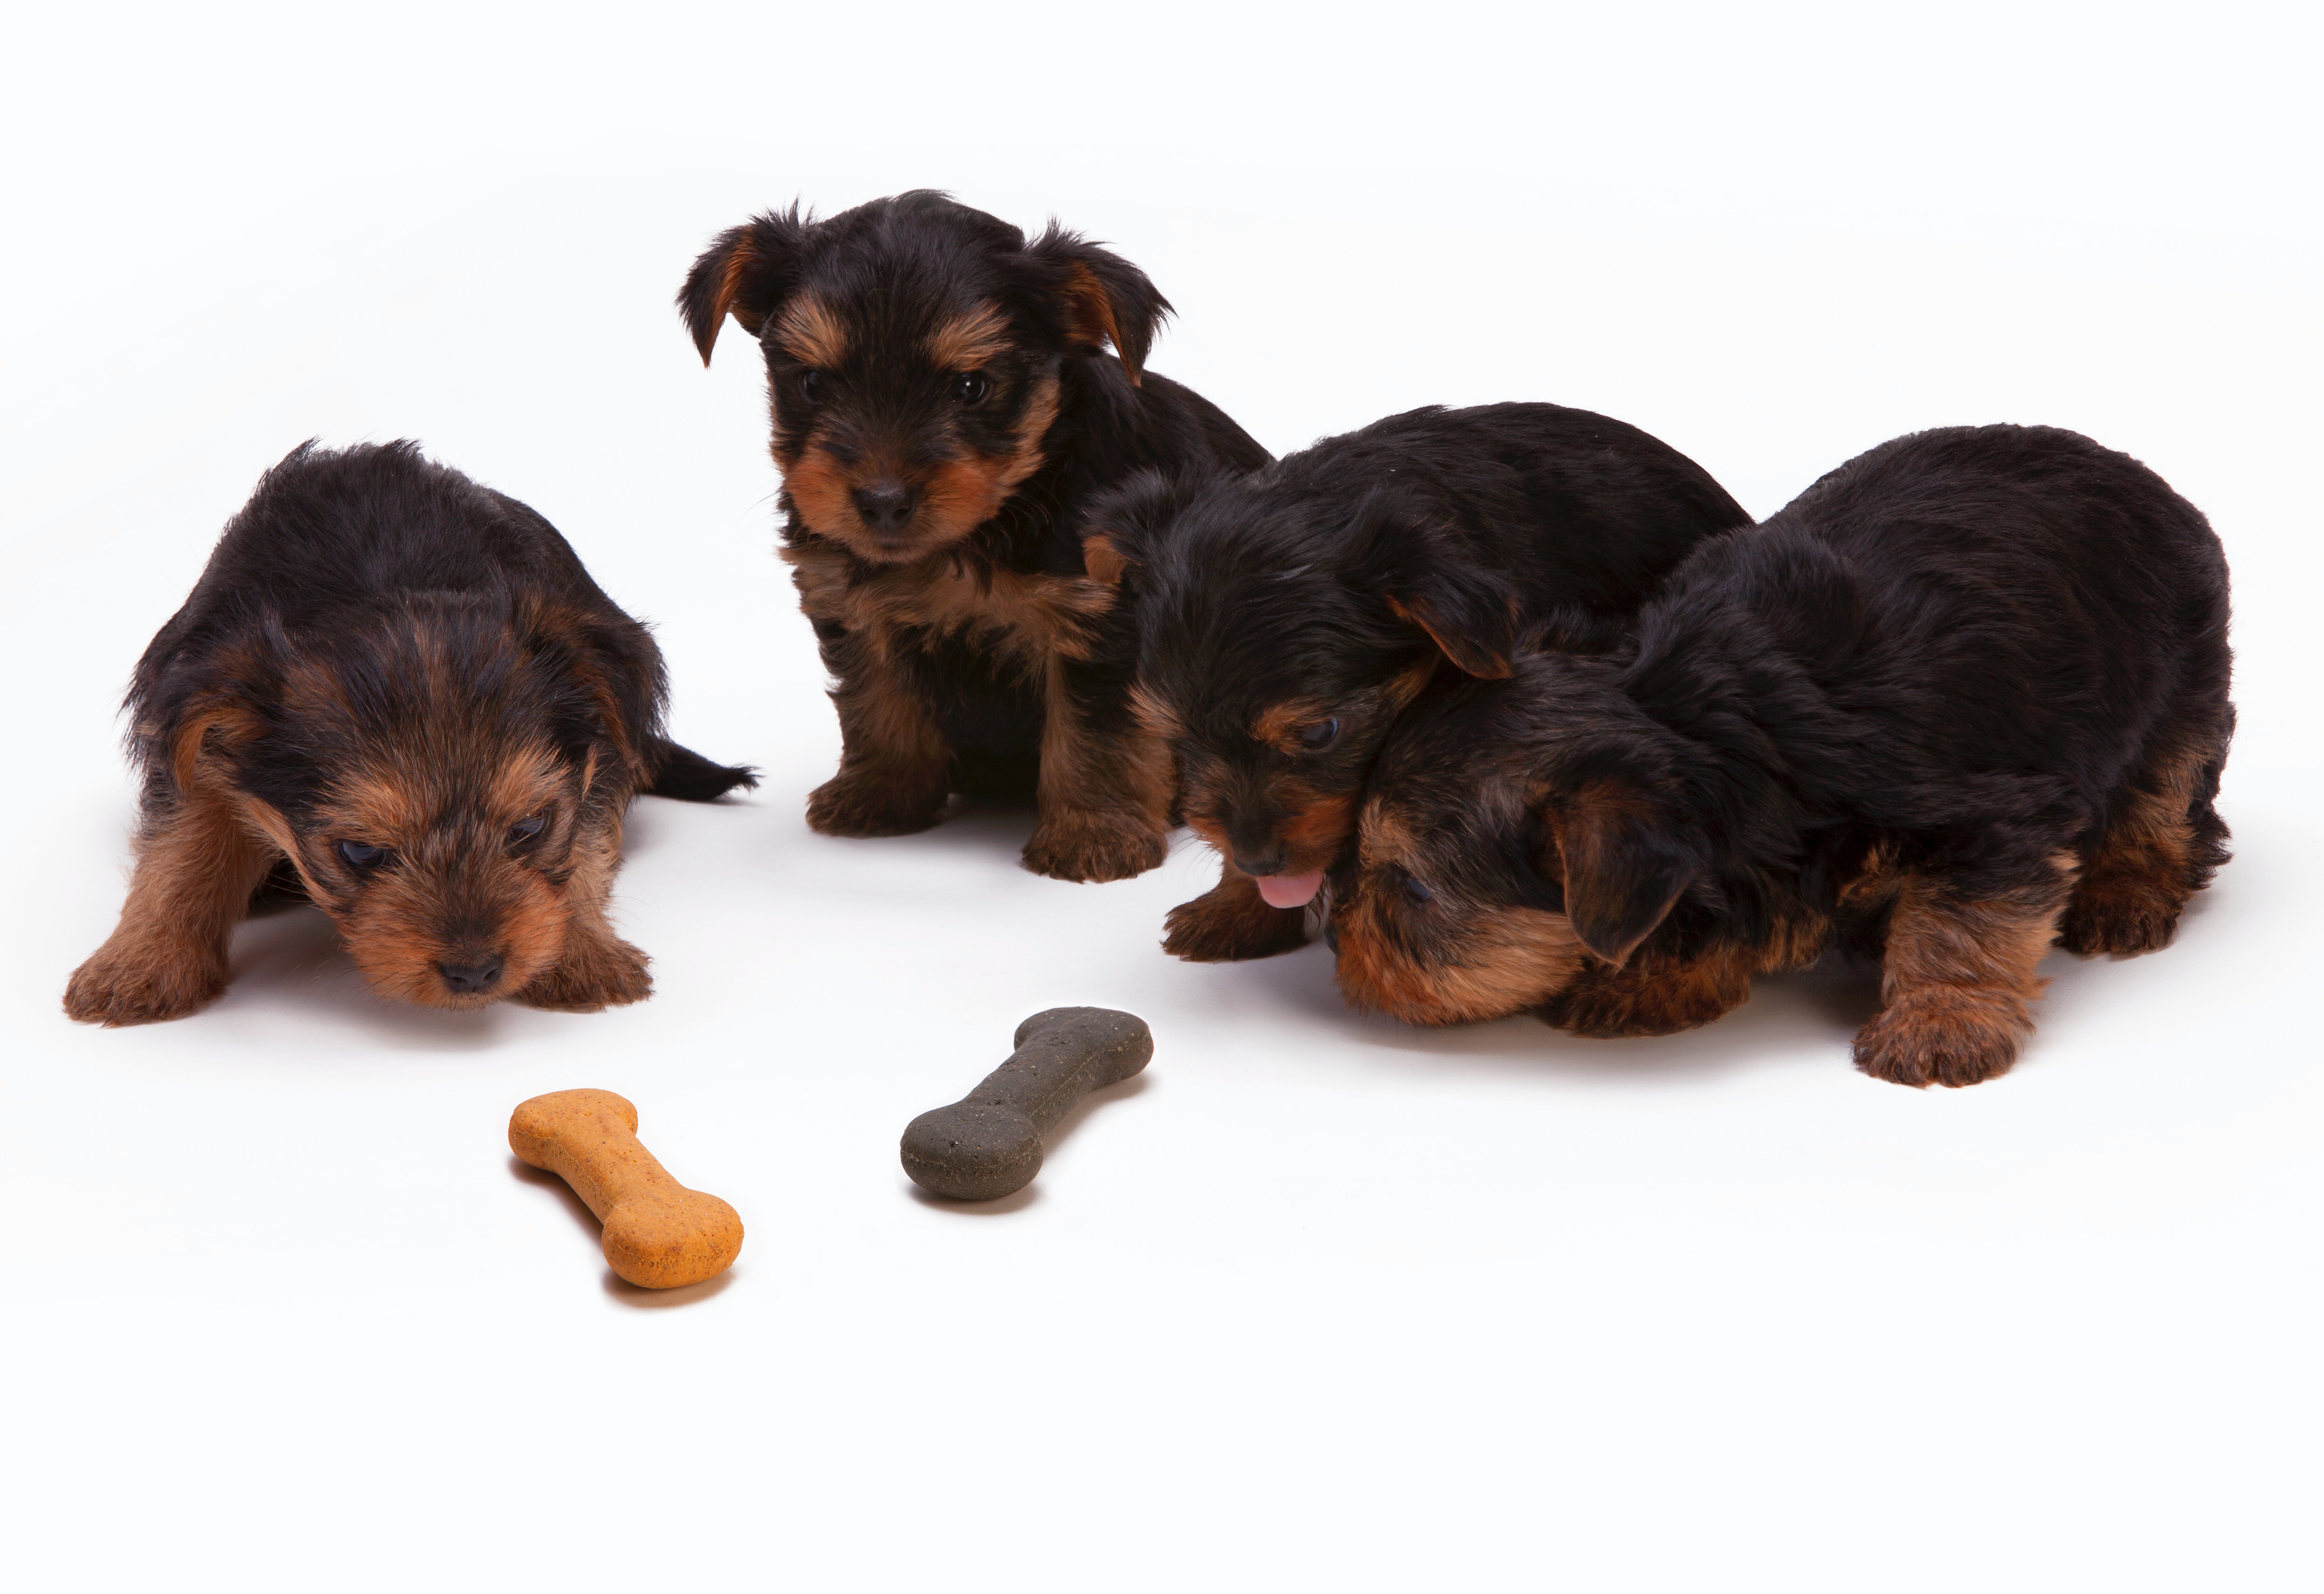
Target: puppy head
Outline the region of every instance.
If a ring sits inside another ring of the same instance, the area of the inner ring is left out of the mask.
[[[358,967],[380,994],[437,1008],[475,1008],[519,992],[558,962],[576,902],[601,900],[615,860],[621,811],[639,779],[636,726],[650,723],[651,671],[635,672],[632,636],[604,634],[597,621],[540,604],[464,594],[430,594],[388,616],[330,637],[266,634],[230,669],[237,708],[210,731],[190,722],[180,758],[219,757],[251,822],[289,856],[312,899],[336,921]]]
[[[907,564],[940,554],[991,518],[1043,462],[1067,360],[1097,360],[1107,344],[1133,386],[1167,303],[1137,267],[1054,225],[1036,238],[932,191],[917,191],[870,203],[818,223],[791,208],[729,230],[697,261],[678,299],[705,363],[729,315],[760,342],[769,370],[775,456],[790,507],[807,530],[873,564]]]
[[[1549,657],[1521,660],[1511,681],[1468,683],[1417,705],[1383,751],[1364,799],[1356,849],[1334,874],[1330,938],[1338,957],[1336,979],[1352,1005],[1416,1023],[1439,1024],[1499,1018],[1541,1003],[1570,983],[1593,959],[1619,966],[1708,871],[1702,834],[1683,816],[1663,739],[1588,662]]]
[[[1281,908],[1305,902],[1354,832],[1357,802],[1374,757],[1391,725],[1436,672],[1506,676],[1516,644],[1514,614],[1503,582],[1470,564],[1452,540],[1408,503],[1383,493],[1338,505],[1286,485],[1271,468],[1205,483],[1145,476],[1096,502],[1089,515],[1084,562],[1093,576],[1123,582],[1135,594],[1140,635],[1138,700],[1149,725],[1172,744],[1180,766],[1185,818]]]

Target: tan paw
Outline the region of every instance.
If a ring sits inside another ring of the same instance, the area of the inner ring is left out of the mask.
[[[1129,879],[1157,866],[1167,858],[1167,843],[1166,833],[1144,822],[1101,815],[1075,813],[1041,818],[1022,852],[1024,866],[1034,872],[1062,880],[1095,882]]]
[[[514,996],[523,1005],[555,1010],[588,1012],[643,1000],[653,990],[646,954],[633,945],[609,935],[569,943],[564,959]]]
[[[1538,1016],[1554,1027],[1581,1036],[1601,1038],[1641,1038],[1680,1033],[1714,1021],[1749,999],[1748,977],[1729,967],[1631,965],[1617,971],[1595,964],[1536,1009]]]
[[[1172,908],[1166,917],[1165,951],[1184,960],[1198,962],[1239,961],[1266,957],[1294,950],[1307,944],[1305,909],[1277,909],[1265,903],[1247,876],[1231,873],[1212,892]]]
[[[908,834],[929,829],[942,817],[946,796],[940,783],[932,790],[925,785],[907,787],[863,774],[843,772],[816,789],[807,798],[807,817],[811,829],[826,835],[858,838]]]
[[[225,972],[217,962],[201,954],[136,945],[120,946],[110,941],[75,972],[65,993],[64,1009],[73,1019],[112,1027],[169,1020],[188,1016],[215,1000],[226,988]]]
[[[1950,999],[1899,1001],[1880,1012],[1858,1033],[1853,1047],[1857,1067],[1875,1078],[1917,1088],[1933,1084],[1962,1088],[2005,1073],[2015,1061],[2021,1027],[1986,1004]]]

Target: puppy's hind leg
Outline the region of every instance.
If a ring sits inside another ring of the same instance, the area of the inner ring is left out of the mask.
[[[115,1026],[173,1019],[195,1011],[222,993],[227,981],[229,936],[276,855],[273,849],[253,833],[230,793],[208,771],[198,771],[191,790],[163,809],[149,807],[127,900],[113,935],[70,978],[63,1003],[75,1020]]]
[[[1940,880],[1915,873],[1904,876],[1894,902],[1883,954],[1882,1008],[1857,1036],[1854,1050],[1858,1067],[1875,1077],[1903,1084],[1966,1086],[1997,1076],[2013,1065],[2022,1039],[2034,1028],[2030,1006],[2047,985],[2035,971],[2056,933],[2072,882],[2072,860],[2065,856],[2052,861],[2045,878],[1970,901]]]
[[[2118,795],[2109,822],[2084,869],[2061,922],[2058,942],[2074,954],[2126,956],[2160,949],[2170,943],[2186,903],[2227,858],[2227,830],[2211,806],[2218,782],[2218,759],[2193,752],[2159,760]]]

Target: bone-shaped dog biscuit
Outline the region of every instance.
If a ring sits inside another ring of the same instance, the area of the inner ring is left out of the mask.
[[[906,1128],[900,1147],[904,1169],[917,1184],[938,1195],[966,1201],[991,1200],[1011,1193],[1031,1182],[1042,1163],[1041,1137],[1092,1091],[1128,1079],[1144,1069],[1154,1047],[1146,1022],[1129,1013],[1096,1008],[1062,1008],[1038,1012],[1019,1024],[1011,1056],[961,1101],[921,1114]]]
[[[520,1160],[561,1176],[604,1224],[603,1251],[614,1274],[635,1285],[660,1289],[693,1284],[716,1276],[736,1259],[744,1233],[737,1212],[722,1199],[681,1186],[636,1138],[637,1111],[630,1101],[609,1091],[579,1088],[540,1096],[520,1103],[511,1118],[508,1140]]]

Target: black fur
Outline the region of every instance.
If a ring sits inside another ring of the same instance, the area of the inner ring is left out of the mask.
[[[1995,426],[1923,432],[1884,444],[1823,478],[1766,523],[1706,543],[1639,613],[1628,639],[1606,657],[1536,654],[1507,682],[1467,682],[1415,706],[1380,754],[1365,821],[1411,842],[1372,850],[1334,880],[1342,898],[1372,902],[1363,922],[1416,972],[1475,965],[1474,926],[1509,910],[1568,914],[1581,944],[1607,964],[1641,953],[1672,969],[1739,950],[1770,967],[1809,952],[1827,929],[1878,949],[1908,885],[1923,908],[2058,928],[2073,950],[2144,951],[2167,939],[2180,903],[2225,860],[2226,830],[2212,807],[2232,731],[2227,573],[2218,541],[2201,514],[2143,465],[2066,430]]]

